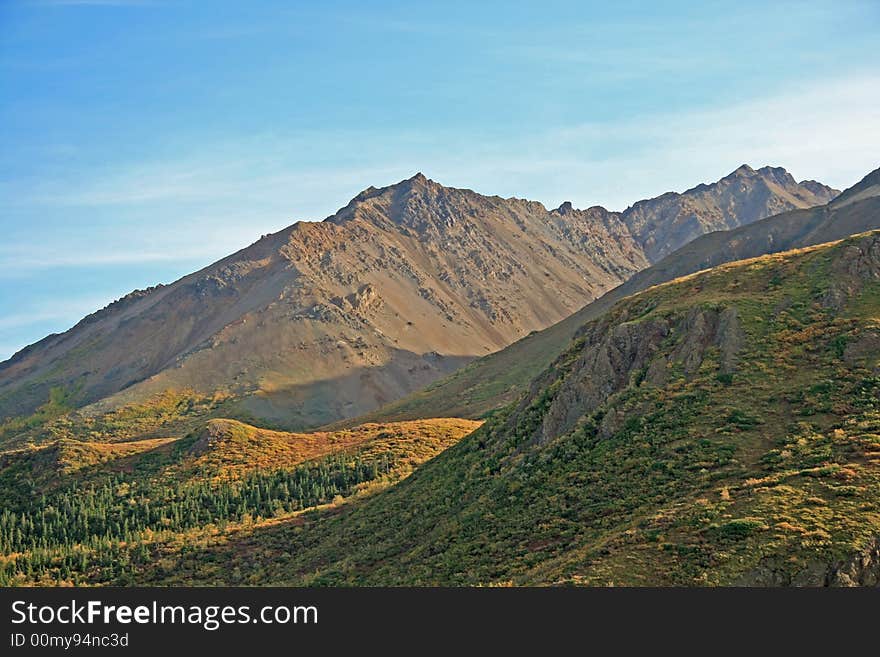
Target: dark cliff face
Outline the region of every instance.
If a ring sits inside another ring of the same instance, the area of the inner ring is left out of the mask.
[[[880,587],[880,535],[868,541],[864,547],[844,557],[833,560],[817,559],[808,562],[800,569],[794,572],[784,563],[784,559],[771,557],[766,559],[735,582],[735,586],[759,587]]]

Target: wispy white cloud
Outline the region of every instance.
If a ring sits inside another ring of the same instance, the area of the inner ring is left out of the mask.
[[[195,268],[207,264],[254,242],[263,234],[275,231],[284,225],[283,220],[272,225],[268,217],[262,222],[252,220],[246,225],[236,227],[232,219],[221,219],[217,217],[195,217],[172,229],[166,226],[159,230],[146,225],[131,231],[118,231],[48,243],[44,238],[33,241],[21,241],[0,246],[0,280],[28,278],[33,272],[69,268],[101,268],[148,265],[154,264],[165,269],[166,265],[180,263]]]
[[[319,219],[334,212],[365,186],[389,184],[420,171],[444,184],[472,188],[484,193],[532,198],[554,206],[567,199],[582,207],[597,204],[619,210],[639,199],[717,179],[742,164],[786,166],[796,178],[813,178],[843,189],[880,164],[880,75],[865,73],[777,89],[764,98],[676,113],[658,114],[557,127],[505,139],[488,139],[463,131],[457,134],[269,134],[216,146],[210,151],[134,165],[99,175],[93,172],[67,181],[50,181],[27,185],[7,180],[0,190],[8,214],[36,207],[47,213],[71,212],[86,222],[97,212],[114,217],[100,246],[60,239],[58,243],[9,243],[0,250],[0,276],[11,278],[21,272],[56,267],[80,267],[173,262],[210,262],[298,219]]]
[[[39,6],[53,6],[62,7],[85,6],[99,6],[128,7],[149,6],[157,4],[156,0],[31,0],[28,4]]]
[[[217,161],[211,156],[184,161],[159,162],[135,166],[127,170],[77,184],[47,182],[36,185],[24,196],[18,196],[18,202],[85,207],[140,204],[172,201],[177,203],[267,200],[282,198],[287,201],[307,190],[314,192],[346,186],[381,177],[394,170],[394,166],[341,167],[305,169],[289,168],[289,163],[278,162],[274,169],[271,156],[247,154]]]
[[[105,306],[113,300],[102,296],[89,296],[75,299],[59,299],[51,301],[42,301],[32,305],[19,312],[0,316],[0,331],[35,325],[50,322],[64,321],[75,322],[84,316]]]
[[[76,298],[61,298],[50,300],[36,300],[19,306],[17,312],[0,315],[0,362],[7,359],[22,348],[50,332],[62,331],[73,326],[83,317],[104,307],[115,299],[108,296],[88,295]],[[31,339],[21,337],[27,334]]]
[[[619,210],[637,200],[715,180],[742,164],[785,166],[797,179],[812,178],[840,188],[848,187],[880,164],[880,75],[861,74],[776,90],[766,98],[745,100],[735,104],[689,111],[579,124],[546,131],[520,141],[515,148],[495,147],[440,163],[439,173],[456,183],[463,180],[478,181],[485,189],[506,195],[526,196],[554,204],[567,199],[582,207],[599,203]]]
[[[622,122],[613,126],[586,125],[563,131],[554,138],[560,143],[590,144],[602,139],[626,145],[619,153],[597,163],[616,172],[632,191],[650,194],[691,185],[744,162],[757,166],[771,164],[785,166],[798,178],[814,178],[841,188],[851,185],[880,163],[880,75],[870,74],[820,81],[788,89],[764,99],[746,101],[730,106]]]
[[[42,269],[72,267],[95,267],[119,265],[131,265],[151,263],[172,262],[195,259],[207,256],[212,252],[206,248],[187,249],[181,250],[150,251],[138,250],[121,250],[109,252],[73,253],[56,250],[35,254],[16,252],[9,255],[0,253],[0,275],[21,273],[36,269]]]
[[[461,21],[438,20],[425,16],[419,17],[397,18],[367,9],[363,11],[353,11],[350,7],[337,11],[334,15],[334,22],[351,25],[359,29],[368,31],[442,38],[452,36],[486,40],[495,40],[501,38],[510,38],[515,31],[511,29],[494,29]]]

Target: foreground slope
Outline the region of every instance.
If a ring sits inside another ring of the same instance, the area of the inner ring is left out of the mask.
[[[251,581],[279,584],[547,584],[721,585],[738,584],[871,585],[880,582],[880,230],[831,244],[729,264],[653,288],[619,302],[605,316],[584,326],[566,351],[532,383],[523,400],[386,492],[303,526],[277,525],[238,533],[228,545],[208,547],[183,555],[168,552],[140,577],[155,582],[226,583],[232,569]]]
[[[502,350],[477,360],[422,390],[396,401],[364,417],[371,420],[408,419],[422,417],[482,417],[513,401],[524,392],[529,381],[558,356],[583,324],[602,315],[614,304],[627,296],[673,279],[728,262],[824,243],[880,227],[880,168],[825,206],[787,212],[731,230],[712,232],[696,239],[650,267],[637,273],[624,283],[555,325],[530,335]]]
[[[363,425],[345,431],[302,434],[270,431],[232,420],[216,418],[184,438],[161,438],[107,442],[63,437],[46,444],[0,452],[0,585],[136,584],[140,572],[165,549],[183,553],[197,543],[223,545],[238,532],[281,522],[301,524],[303,514],[318,506],[331,512],[347,500],[365,497],[392,485],[481,425],[474,421],[449,419]]]
[[[390,187],[367,189],[325,222],[299,222],[172,284],[136,292],[89,316],[67,332],[45,338],[0,365],[0,419],[31,413],[56,391],[74,408],[104,399],[97,411],[144,400],[168,390],[191,389],[207,397],[219,392],[239,399],[237,415],[295,429],[358,415],[422,387],[472,359],[497,350],[533,331],[553,324],[643,268],[667,246],[715,227],[748,223],[782,207],[806,207],[824,202],[836,192],[814,182],[796,183],[784,170],[741,168],[721,181],[638,204],[622,214],[596,207],[579,211],[566,204],[553,211],[534,201],[484,196],[468,190],[443,187],[420,174]]]

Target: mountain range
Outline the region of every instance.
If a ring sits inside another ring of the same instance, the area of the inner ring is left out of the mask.
[[[290,429],[302,429],[361,415],[419,389],[478,357],[493,353],[532,332],[553,325],[685,243],[707,232],[747,225],[778,212],[825,204],[839,192],[814,181],[797,182],[784,169],[767,167],[756,170],[744,165],[719,181],[637,203],[620,213],[597,207],[577,211],[568,203],[549,211],[540,203],[445,187],[420,174],[389,187],[365,189],[345,207],[322,222],[299,222],[176,282],[134,292],[87,317],[71,329],[27,347],[0,365],[0,419],[29,414],[56,392],[75,408],[98,402],[96,412],[146,400],[169,389],[190,390],[203,397],[224,396],[228,414]]]

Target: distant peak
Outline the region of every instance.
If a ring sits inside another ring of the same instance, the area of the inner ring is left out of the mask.
[[[574,210],[572,203],[569,201],[564,201],[555,211],[561,215],[566,215],[572,213]]]
[[[879,168],[869,173],[861,179],[861,181],[849,189],[863,188],[869,186],[880,185],[880,168]]]
[[[398,186],[404,187],[415,190],[421,190],[435,187],[439,187],[439,184],[428,178],[421,172],[417,172],[416,174],[398,184]]]
[[[734,171],[733,171],[731,175],[738,176],[745,176],[754,174],[755,170],[747,164],[742,164]]]
[[[430,188],[438,185],[437,183],[428,178],[422,172],[417,172],[416,174],[410,177],[381,190],[398,190],[402,189],[407,190],[420,190]]]
[[[409,190],[426,189],[437,184],[430,180],[422,172],[418,172],[409,178],[387,186],[378,188],[372,185],[363,190],[350,201],[349,205],[360,203],[387,193],[403,190]],[[332,217],[327,218],[332,220]]]
[[[860,182],[844,191],[832,201],[831,205],[838,208],[856,201],[880,196],[880,169],[876,169],[864,177]]]
[[[417,172],[413,176],[383,187],[378,187],[371,186],[361,192],[335,214],[328,217],[324,221],[339,224],[344,223],[356,217],[359,209],[364,207],[391,202],[395,203],[404,202],[409,198],[414,197],[430,198],[453,188],[446,188],[440,184],[428,178],[421,172]]]
[[[784,167],[764,166],[756,170],[744,163],[726,178],[761,178],[765,180],[773,181],[782,185],[793,185],[797,184],[789,172]]]

